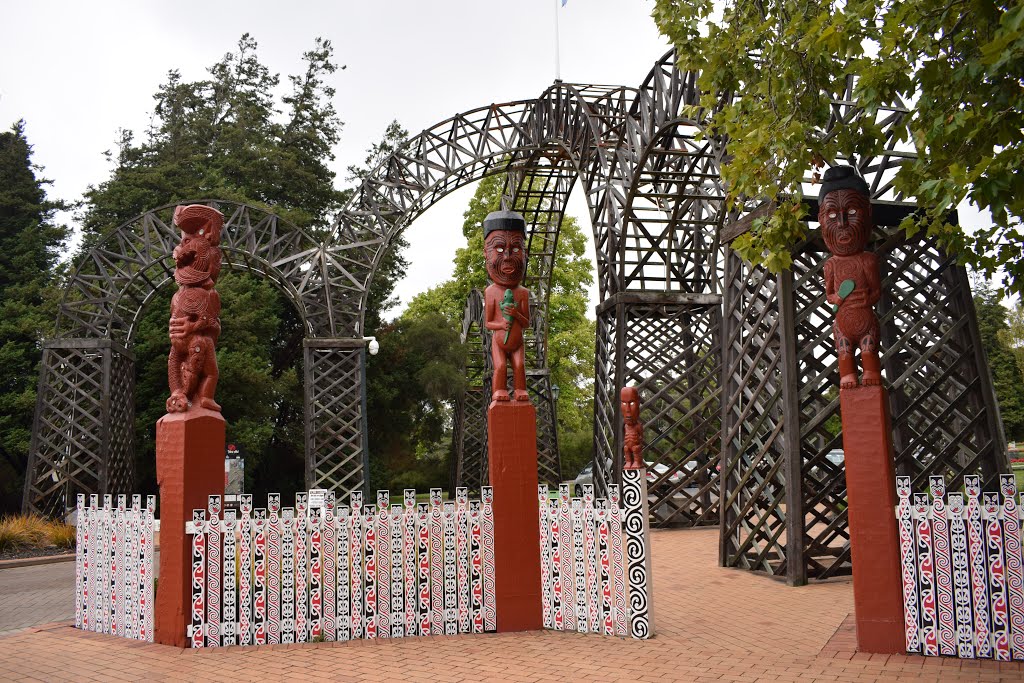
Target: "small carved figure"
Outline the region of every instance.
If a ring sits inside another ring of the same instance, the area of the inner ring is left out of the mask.
[[[642,452],[645,446],[643,425],[640,421],[640,401],[637,387],[627,386],[622,388],[620,392],[621,408],[624,424],[624,469],[641,469],[646,466],[642,456]]]
[[[215,346],[221,330],[219,318],[221,307],[219,296],[214,288],[221,266],[219,239],[224,217],[218,210],[203,205],[188,205],[175,208],[173,223],[182,230],[182,242],[172,251],[176,266],[174,276],[179,288],[172,298],[169,331],[171,349],[168,360],[168,381],[171,393],[166,402],[167,412],[185,412],[195,403],[204,408],[219,411],[221,407],[213,400],[218,377]]]
[[[529,401],[526,380],[524,330],[530,323],[529,291],[521,286],[526,267],[526,249],[525,220],[520,214],[510,211],[497,211],[489,214],[484,220],[485,254],[487,273],[492,283],[485,289],[485,327],[492,332],[491,349],[494,368],[492,379],[492,400],[502,402],[511,400],[507,388],[507,365],[511,362],[513,375],[514,401]]]
[[[873,226],[868,186],[851,166],[836,166],[826,171],[819,197],[819,220],[824,241],[832,255],[825,263],[824,270],[826,297],[836,311],[833,329],[839,360],[841,390],[857,387],[857,369],[854,353],[859,347],[863,371],[861,381],[863,385],[881,385],[881,370],[878,346],[879,324],[873,308],[880,298],[881,282],[877,255],[865,250]]]

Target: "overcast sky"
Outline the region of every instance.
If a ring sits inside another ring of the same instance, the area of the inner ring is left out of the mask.
[[[343,187],[346,166],[361,162],[368,146],[379,140],[388,122],[395,119],[413,133],[467,110],[491,103],[536,97],[555,79],[555,15],[558,11],[563,81],[638,86],[656,60],[669,48],[650,18],[651,0],[569,0],[562,9],[558,0],[394,0],[325,2],[252,0],[248,2],[185,1],[20,2],[5,9],[6,29],[0,44],[0,125],[4,129],[24,117],[35,160],[53,182],[51,196],[77,201],[88,185],[104,181],[111,169],[102,152],[113,147],[119,127],[142,133],[148,125],[154,102],[152,96],[171,68],[180,70],[185,80],[197,80],[248,31],[258,40],[260,60],[281,76],[283,93],[289,89],[286,75],[300,72],[302,55],[319,35],[333,42],[337,62],[348,67],[334,73],[335,105],[345,123],[333,166]],[[450,276],[454,251],[461,243],[462,214],[473,191],[472,187],[451,194],[420,217],[408,231],[411,267],[397,291],[404,304],[418,292]],[[582,191],[576,190],[569,211],[589,227]]]

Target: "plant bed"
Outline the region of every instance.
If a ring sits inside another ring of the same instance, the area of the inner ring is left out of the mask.
[[[73,554],[75,548],[68,548],[48,547],[46,548],[23,548],[0,551],[0,561],[6,560],[45,557]]]

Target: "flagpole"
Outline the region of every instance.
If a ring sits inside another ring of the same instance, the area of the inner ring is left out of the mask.
[[[560,56],[559,33],[559,8],[560,0],[554,0],[555,20],[555,80],[560,82]]]

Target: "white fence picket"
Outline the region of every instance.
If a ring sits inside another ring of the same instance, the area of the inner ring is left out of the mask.
[[[100,506],[100,496],[79,494],[76,500],[75,604],[75,624],[78,628],[152,643],[153,606],[154,602],[152,572],[153,568],[154,498],[149,495],[146,507],[141,506],[141,495],[132,495],[130,507],[126,495],[118,495],[115,502],[111,495],[104,495]]]
[[[403,505],[391,505],[389,492],[378,492],[377,506],[363,506],[361,496],[353,496],[351,508],[339,507],[329,492],[323,508],[310,510],[306,494],[296,495],[296,508],[281,508],[279,495],[269,495],[267,509],[252,510],[251,496],[242,496],[241,514],[220,510],[220,499],[212,496],[208,510],[196,510],[186,532],[192,535],[192,604],[189,633],[192,647],[279,642],[431,635],[436,617],[444,633],[492,632],[495,626],[492,492],[486,486],[481,501],[469,501],[465,491],[459,490],[456,501],[441,502],[440,491],[432,492],[430,505],[416,505],[415,490],[404,491]],[[76,570],[76,606],[81,606],[81,623],[90,624],[89,595],[90,526],[86,523],[81,530],[83,556]],[[145,511],[139,511],[139,522],[129,521],[135,510],[125,511],[125,546],[145,531]],[[97,524],[112,533],[103,553],[116,552],[117,510],[109,512],[114,524]],[[116,571],[101,576],[115,588],[121,585]],[[142,631],[129,617],[121,626],[127,631]],[[104,603],[107,618],[116,624],[118,615]],[[83,522],[89,521],[90,512],[83,500]]]
[[[907,631],[907,651],[930,655],[954,655],[960,658],[992,658],[1004,661],[1024,658],[1024,557],[1022,553],[1021,509],[1013,475],[1000,475],[1000,491],[982,494],[978,475],[964,476],[964,494],[948,491],[941,477],[929,477],[930,495],[910,492],[910,477],[897,477],[898,505],[896,511],[900,533],[904,608]]]

